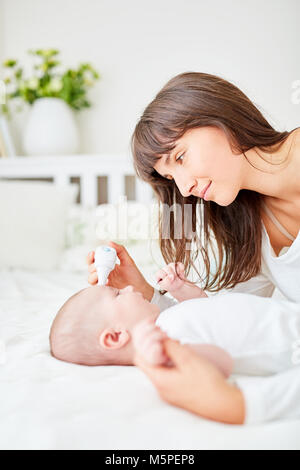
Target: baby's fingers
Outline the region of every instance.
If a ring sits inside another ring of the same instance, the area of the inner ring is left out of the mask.
[[[176,273],[181,275],[183,274],[184,276],[184,267],[183,263],[179,262],[175,262],[177,263],[171,263],[168,265],[171,270],[176,274]]]
[[[175,279],[175,277],[179,276],[177,277],[183,276],[184,278],[184,266],[183,264],[179,262],[176,263],[172,262],[174,263],[170,263],[164,268],[165,272],[167,272],[171,279]]]
[[[180,277],[185,278],[185,269],[183,263],[179,262],[178,262],[177,266],[177,270],[180,275]]]
[[[161,330],[157,328],[157,329],[153,331],[148,335],[144,338],[144,340],[143,347],[146,349],[156,343],[161,344],[161,348],[162,347],[162,343],[165,338],[166,338],[166,334]]]
[[[151,345],[145,357],[147,361],[148,362],[153,365],[161,365],[165,364],[168,360],[168,358],[163,349],[162,345],[160,343],[156,343],[152,345]]]
[[[177,263],[177,268],[179,271],[183,271],[184,273],[184,264],[180,262]]]
[[[156,326],[152,319],[147,319],[143,321],[142,321],[134,327],[132,334],[133,336],[133,341],[143,342],[146,337],[153,332],[156,328]]]
[[[156,282],[158,282],[165,278],[168,274],[164,269],[162,269],[158,271],[157,272],[155,275]]]

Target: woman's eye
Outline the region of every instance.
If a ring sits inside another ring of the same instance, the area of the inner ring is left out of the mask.
[[[182,156],[183,158],[184,154],[182,154],[176,159],[176,163],[178,161],[183,161],[181,160],[180,160]]]
[[[183,160],[180,158],[183,157],[185,154],[184,153],[180,155],[179,154],[178,158],[175,159],[175,162],[179,162],[178,161],[182,162]],[[171,178],[168,178],[165,174],[164,176],[165,178],[171,181],[173,181],[173,180],[172,176]]]

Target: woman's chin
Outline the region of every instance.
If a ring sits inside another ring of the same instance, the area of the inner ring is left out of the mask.
[[[221,197],[210,197],[209,201],[210,200],[211,200],[217,204],[224,207],[228,206],[233,203],[236,198],[236,194],[235,197],[231,194],[230,195]]]

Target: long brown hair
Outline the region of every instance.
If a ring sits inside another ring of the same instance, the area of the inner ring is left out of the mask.
[[[262,194],[249,190],[240,190],[237,197],[230,205],[223,207],[211,201],[205,201],[192,195],[183,198],[174,181],[163,177],[153,168],[157,160],[174,149],[177,141],[189,129],[206,126],[216,126],[224,131],[233,151],[243,155],[248,160],[244,152],[255,147],[267,153],[278,149],[292,131],[276,131],[252,102],[239,88],[221,77],[205,73],[188,72],[177,75],[166,84],[147,107],[136,125],[131,141],[135,170],[138,176],[152,186],[159,203],[159,242],[162,255],[166,263],[182,261],[187,276],[192,265],[203,280],[194,263],[201,251],[206,273],[206,281],[202,288],[212,292],[233,287],[237,284],[248,280],[260,272],[261,261],[262,222],[260,213]],[[184,204],[192,204],[190,226],[191,230],[180,238],[174,237],[174,229],[178,224],[185,225],[184,218],[179,219],[175,211],[170,213],[167,208],[174,205],[181,208],[180,214],[184,214]],[[170,226],[170,236],[166,238],[162,236],[167,219]],[[210,249],[215,261],[216,271],[212,276],[211,270]],[[195,251],[187,248],[187,239],[191,243],[195,243]],[[213,237],[217,245],[218,257],[216,258],[213,243]]]

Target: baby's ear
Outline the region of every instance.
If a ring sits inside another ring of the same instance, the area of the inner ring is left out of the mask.
[[[119,349],[123,347],[127,344],[130,339],[130,336],[127,330],[116,330],[112,328],[106,328],[100,333],[99,338],[99,344],[105,349]]]

